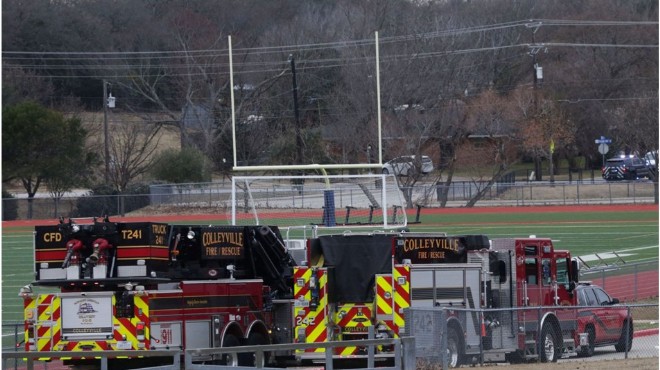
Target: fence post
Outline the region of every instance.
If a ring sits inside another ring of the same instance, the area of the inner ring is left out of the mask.
[[[415,337],[402,337],[401,342],[403,349],[403,369],[408,370],[413,370],[416,368],[415,341]],[[400,356],[395,355],[395,367],[400,369],[400,364],[396,365],[399,360]],[[397,348],[401,348],[400,344]],[[397,354],[401,352],[395,352]]]
[[[374,346],[375,345],[371,344],[368,347],[368,352],[367,367],[371,369],[374,368],[375,361],[374,360]],[[374,339],[375,335],[374,330],[374,326],[372,325],[368,327],[368,339]]]
[[[537,362],[541,363],[541,351],[544,351],[544,342],[545,338],[540,338],[540,336],[542,331],[541,322],[541,312],[542,306],[540,306],[536,309],[538,310],[537,315],[537,336],[536,334],[537,341]]]
[[[447,355],[448,340],[447,335],[448,331],[447,324],[447,309],[443,308],[440,315],[440,326],[441,330],[440,351],[442,369],[448,369],[449,367],[448,363],[449,359]]]
[[[15,324],[17,325],[14,325],[14,351],[16,352],[18,351],[18,347],[17,344],[19,343],[18,340],[18,328],[19,324]],[[18,359],[14,359],[14,370],[17,370],[18,368]]]
[[[624,358],[628,360],[629,345],[629,335],[631,335],[630,330],[630,325],[626,323],[624,330],[625,334],[624,341],[625,339],[624,345],[625,349],[625,353]],[[630,318],[631,316],[630,309],[630,305],[627,305],[627,317]]]
[[[325,369],[328,370],[333,370],[333,352],[334,347],[326,346],[325,349]]]
[[[634,298],[636,302],[638,295],[637,297],[638,291],[637,293],[638,287],[638,266],[636,263],[634,266]]]
[[[484,364],[484,347],[483,343],[485,338],[483,335],[486,334],[482,332],[480,335],[479,347],[480,351],[480,365],[483,366]],[[480,320],[479,328],[485,328],[485,320],[484,315],[483,308],[480,309],[479,322]],[[491,349],[492,347],[492,342],[491,344]]]

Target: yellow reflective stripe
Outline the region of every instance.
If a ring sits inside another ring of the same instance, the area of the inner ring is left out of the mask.
[[[139,296],[135,296],[134,300],[136,307],[142,311],[143,316],[147,319],[149,318],[149,311],[148,304],[145,297]],[[144,342],[150,342],[149,338],[151,338],[150,333],[150,326],[145,322],[144,334],[145,338]],[[136,326],[138,322],[143,320],[139,318],[135,318],[131,320],[131,321],[134,326]]]
[[[394,268],[394,281],[397,282],[399,277],[405,276],[406,280],[406,284],[402,285],[397,284],[397,288],[394,295],[394,306],[393,319],[394,325],[400,328],[405,326],[405,321],[403,315],[403,309],[410,307],[410,270],[409,266],[404,266]]]
[[[318,280],[319,288],[319,303],[316,312],[320,312],[322,315],[315,315],[314,328],[308,337],[308,342],[317,342],[325,332],[327,339],[327,311],[328,297],[324,292],[327,281],[327,272],[323,270],[321,276]],[[326,350],[322,348],[318,348],[313,351],[316,352],[323,352]],[[311,300],[311,292],[307,292],[309,293]],[[318,321],[316,316],[320,316]],[[311,276],[311,268],[309,271]]]
[[[60,309],[61,301],[58,296],[54,296],[50,303],[46,304],[44,303],[51,295],[40,295],[38,299],[39,303],[36,308],[37,312],[39,311],[39,306],[47,305],[41,314],[38,315],[36,326],[37,335],[40,335],[36,339],[37,351],[44,351],[53,350],[56,343],[53,342],[54,335],[59,332],[61,328],[60,324],[61,320],[54,321],[53,317],[58,310]],[[41,335],[38,334],[44,326],[47,328]],[[42,325],[44,321],[48,321],[51,325],[47,326]]]
[[[352,355],[356,352],[357,348],[358,347],[344,347],[338,354],[338,355],[343,356],[347,356]]]
[[[376,299],[377,309],[376,315],[379,314],[379,310],[383,312],[381,314],[388,315],[392,315],[392,299],[387,299],[383,296],[377,295]],[[392,286],[386,277],[382,276],[378,276],[376,281],[379,288],[384,292],[388,292],[392,293]]]
[[[294,283],[294,296],[296,299],[300,295],[300,291],[303,289],[307,289],[307,291],[305,295],[304,293],[304,298],[308,300],[311,299],[311,292],[308,288],[309,282],[311,278],[311,269],[305,268],[293,268],[295,269],[294,274],[294,276],[298,275],[295,272],[296,271],[305,270],[303,274],[304,286],[302,287],[299,286],[295,280]],[[294,278],[298,280],[299,277]]]

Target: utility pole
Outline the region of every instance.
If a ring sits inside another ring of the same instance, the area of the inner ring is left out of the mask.
[[[535,34],[541,26],[542,22],[530,23],[525,26],[529,28],[534,28],[532,32],[532,43],[530,46],[530,53],[532,57],[533,85],[533,94],[534,114],[536,120],[538,117],[538,87],[539,83],[538,66],[536,59],[536,54],[540,51],[540,47],[536,45],[535,38]],[[535,167],[535,178],[538,182],[542,180],[542,169],[541,160],[539,155],[535,155],[534,161]]]
[[[302,164],[303,158],[303,154],[302,147],[303,145],[301,133],[301,127],[299,115],[298,100],[298,90],[296,77],[295,62],[294,56],[290,54],[289,59],[291,66],[292,73],[293,95],[294,108],[295,122],[296,144],[297,154],[297,164]]]

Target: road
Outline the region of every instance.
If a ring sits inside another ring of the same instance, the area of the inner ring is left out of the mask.
[[[628,359],[639,358],[658,357],[659,348],[658,335],[651,335],[647,336],[634,337],[632,349],[628,353]],[[559,360],[561,362],[572,362],[595,361],[620,359],[624,358],[625,354],[615,350],[614,346],[608,346],[606,347],[596,348],[595,351],[594,356],[587,358],[582,358],[572,357],[568,359]]]

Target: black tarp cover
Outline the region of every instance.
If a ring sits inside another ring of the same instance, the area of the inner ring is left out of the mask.
[[[388,274],[392,272],[392,244],[393,236],[385,234],[374,234],[372,235],[352,235],[348,237],[340,235],[329,235],[319,237],[317,246],[321,248],[324,259],[324,266],[333,267],[334,273],[333,281],[334,285],[333,289],[335,302],[373,302],[375,278],[376,274]]]

